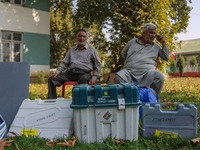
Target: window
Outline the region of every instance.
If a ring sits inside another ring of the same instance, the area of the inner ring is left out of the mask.
[[[22,56],[23,52],[22,47],[22,33],[12,32],[2,31],[2,36],[1,40],[2,38],[1,46],[2,50],[1,48],[1,61],[4,62],[18,62],[22,61]]]
[[[26,0],[2,0],[2,2],[6,2],[14,4],[23,5],[26,3]]]

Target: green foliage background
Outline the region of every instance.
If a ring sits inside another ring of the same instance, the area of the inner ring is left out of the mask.
[[[186,65],[185,59],[181,54],[178,56],[177,65],[179,68],[180,76],[183,76],[184,70],[184,68]]]
[[[190,65],[197,66],[197,61],[195,56],[193,56],[190,61]]]
[[[75,45],[74,36],[75,38],[75,31],[79,28],[85,28],[89,33],[89,43],[94,45],[100,56],[101,61],[105,61],[107,67],[115,66],[113,72],[120,70],[123,65],[123,60],[120,55],[121,51],[128,41],[134,38],[141,36],[141,31],[145,23],[152,22],[158,26],[157,32],[162,35],[164,35],[168,46],[171,51],[175,50],[174,40],[177,40],[176,34],[185,31],[190,17],[189,14],[191,9],[187,4],[192,2],[189,0],[116,0],[51,0],[51,67],[56,67],[63,58],[71,46]],[[161,71],[167,62],[165,62],[159,59],[158,63],[158,67]],[[111,38],[106,39],[102,30],[107,28]],[[108,51],[110,55],[107,55]]]

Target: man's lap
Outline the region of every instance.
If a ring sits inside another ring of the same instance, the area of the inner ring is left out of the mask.
[[[163,75],[160,71],[156,70],[151,69],[153,70],[142,71],[138,71],[129,69],[123,69],[116,73],[118,74],[115,74],[124,80],[122,81],[129,83],[133,81],[137,81],[142,86],[146,86],[151,85],[154,80],[154,78],[161,78],[162,80],[163,76]]]
[[[50,81],[51,79],[54,84],[55,85],[59,86],[63,84],[64,82],[69,81],[78,81],[82,79],[86,79],[90,80],[91,76],[90,77],[90,73],[88,73],[81,71],[72,71],[68,70],[70,71],[62,72],[59,74],[58,74],[56,78],[52,76],[51,78],[50,76]]]

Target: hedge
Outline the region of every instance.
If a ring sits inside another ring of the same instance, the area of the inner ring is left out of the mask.
[[[183,77],[200,77],[200,72],[184,72],[183,75]],[[180,73],[179,72],[175,72],[173,73],[169,73],[169,75],[180,77]]]

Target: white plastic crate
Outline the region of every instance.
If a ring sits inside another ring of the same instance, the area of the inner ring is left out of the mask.
[[[118,139],[133,140],[137,140],[138,138],[138,127],[139,111],[139,107],[137,106],[135,107],[128,107],[125,109],[119,110],[116,108],[96,108],[78,109],[74,109],[74,128],[75,136],[79,137],[80,140],[88,142],[88,143],[93,142],[101,142],[106,138],[109,136],[113,139]]]
[[[71,106],[74,110],[74,128],[75,136],[78,136],[80,140],[90,143],[91,142],[101,142],[109,136],[113,139],[136,140],[138,139],[138,131],[139,111],[139,107],[141,104],[139,100],[138,91],[136,84],[126,83],[123,84],[115,85],[116,84],[100,85],[74,85],[72,92],[72,102]]]
[[[58,99],[51,99],[45,100],[37,99],[33,100],[25,99],[20,107],[16,116],[11,126],[9,131],[14,132],[18,134],[33,135],[38,135],[41,137],[47,138],[51,139],[55,137],[67,137],[71,135],[73,131],[73,124],[72,120],[73,114],[73,109],[70,108],[71,100],[72,99],[66,99],[60,98]]]

